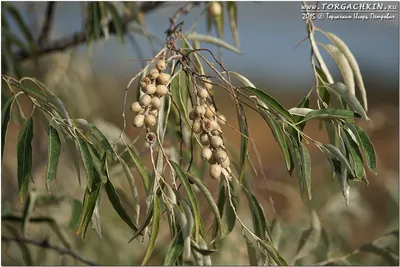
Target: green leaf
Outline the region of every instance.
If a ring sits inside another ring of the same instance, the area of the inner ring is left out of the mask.
[[[124,43],[124,26],[121,19],[120,14],[119,16],[118,12],[113,3],[108,2],[104,2],[111,14],[111,19],[112,17],[114,27],[118,38],[119,38],[122,44]]]
[[[253,243],[244,235],[243,235],[245,238],[248,255],[249,261],[250,266],[256,266],[260,265],[258,263],[257,252]]]
[[[311,201],[312,196],[311,189],[311,160],[310,155],[308,150],[303,143],[300,142],[300,149],[301,161],[303,178],[305,183],[309,198]]]
[[[293,161],[295,171],[298,178],[298,181],[300,189],[301,196],[303,199],[304,195],[304,180],[302,167],[301,162],[302,162],[302,158],[300,152],[299,142],[292,136],[288,134],[287,133],[288,137],[288,146],[291,157]]]
[[[181,231],[178,231],[180,232],[176,233],[173,239],[169,245],[164,262],[164,266],[174,266],[180,256],[182,255],[183,251],[184,242],[182,236]]]
[[[154,200],[153,219],[153,223],[150,240],[149,244],[147,248],[146,253],[143,260],[141,264],[142,266],[146,264],[150,257],[154,249],[155,243],[159,230],[161,217],[161,213],[159,200],[157,196],[154,196]]]
[[[287,169],[290,170],[291,168],[291,160],[289,150],[285,138],[282,125],[281,125],[267,112],[262,112],[261,114],[264,119],[267,123],[276,141],[279,145],[283,154],[285,161]]]
[[[376,155],[374,147],[371,142],[369,138],[363,130],[363,129],[356,125],[349,123],[345,124],[347,125],[353,134],[356,138],[358,142],[358,143],[362,149],[367,162],[367,165],[370,171],[376,175],[377,175],[377,170]]]
[[[100,143],[106,151],[111,156],[115,159],[116,157],[115,153],[111,145],[108,140],[104,135],[94,124],[90,123],[89,125],[90,127],[91,133]]]
[[[119,160],[123,168],[128,181],[135,204],[136,208],[135,207],[136,217],[136,222],[137,224],[139,219],[140,213],[140,202],[136,184],[132,173],[125,161],[121,158],[119,158]]]
[[[138,170],[141,175],[146,192],[147,192],[151,189],[150,188],[151,183],[147,172],[145,168],[143,163],[140,158],[133,149],[129,146],[127,146],[129,154],[130,155],[133,162],[136,166]]]
[[[20,50],[21,51],[26,52],[28,51],[25,46],[25,45],[16,35],[12,33],[7,29],[3,27],[2,27],[1,31],[2,37],[3,38],[10,42],[11,44],[15,44]]]
[[[223,180],[220,181],[220,186],[217,204],[218,210],[221,217],[222,219],[225,204],[227,200],[227,197],[225,185]],[[218,232],[218,228],[216,227],[214,227],[213,232],[213,239],[211,242],[212,245],[213,243],[215,248],[215,242],[222,239],[224,237],[222,236],[217,237]]]
[[[217,206],[210,192],[205,184],[198,178],[192,174],[187,174],[189,175],[191,180],[203,194],[210,206],[212,211],[214,214],[214,218],[217,223],[217,230],[222,233],[222,225],[221,214],[220,214]]]
[[[328,108],[326,109],[320,109],[311,111],[307,113],[307,114],[301,122],[303,122],[307,121],[311,119],[327,120],[336,119],[351,119],[355,117],[355,113],[349,110],[336,109],[332,108]]]
[[[236,209],[237,207],[238,201],[236,193],[234,188],[232,184],[229,184],[231,196],[232,198],[232,204],[231,201],[229,199],[229,195],[226,203],[226,208],[225,206],[226,212],[227,232],[227,234],[231,233],[236,223],[236,217],[235,213],[234,208]],[[233,208],[232,206],[233,203]]]
[[[71,203],[71,217],[68,225],[70,229],[74,229],[74,228],[78,227],[80,216],[80,215],[82,212],[83,207],[82,206],[82,202],[76,199],[73,199]]]
[[[46,102],[47,98],[47,96],[43,93],[40,91],[36,89],[33,89],[29,87],[24,86],[18,83],[11,83],[11,85],[16,87],[20,89],[25,93],[37,99],[43,101],[41,102]]]
[[[105,188],[108,198],[112,205],[114,209],[118,214],[123,221],[131,228],[135,231],[139,231],[137,227],[133,222],[126,211],[122,205],[119,197],[116,192],[114,187],[110,181],[109,179],[105,185]]]
[[[94,168],[91,155],[88,146],[85,141],[82,137],[78,136],[78,142],[84,166],[87,178],[87,183],[89,191],[91,191],[93,187],[94,175]]]
[[[73,161],[77,174],[79,185],[81,185],[80,167],[79,165],[77,147],[77,141],[73,139],[69,136],[65,135],[65,139],[68,147],[68,149],[71,155],[70,155]]]
[[[83,201],[83,209],[81,217],[79,226],[77,232],[78,235],[81,235],[82,240],[85,238],[88,225],[90,224],[92,217],[101,188],[101,183],[100,181],[96,181],[93,185],[91,192],[87,187],[86,189]]]
[[[246,163],[248,156],[248,135],[249,137],[247,119],[242,105],[240,103],[238,106],[237,113],[239,125],[239,129],[241,133],[240,157],[240,164],[239,179],[240,183],[242,183],[245,172]]]
[[[29,117],[24,123],[18,136],[17,149],[17,159],[18,171],[17,169],[18,181],[19,195],[21,203],[25,203],[24,202],[28,193],[29,180],[32,176],[32,145],[31,145],[33,137],[33,118]]]
[[[3,159],[3,155],[6,139],[8,125],[10,118],[12,107],[12,105],[15,99],[15,96],[11,96],[7,101],[2,107],[2,117],[1,128],[2,132],[1,147],[1,156]]]
[[[354,94],[353,94],[348,90],[347,86],[342,83],[338,82],[337,83],[331,84],[327,86],[328,91],[329,91],[343,98],[344,101],[356,112],[364,119],[368,121],[369,119],[364,109]]]
[[[193,215],[194,213],[195,223],[195,240],[199,239],[198,238],[200,227],[200,221],[201,221],[200,217],[200,213],[197,200],[188,181],[188,177],[185,174],[181,169],[178,164],[172,161],[170,161],[176,175],[179,179],[188,195],[190,204],[191,204]]]
[[[278,250],[279,246],[281,239],[282,232],[282,228],[281,224],[277,218],[275,218],[271,223],[271,235],[273,242],[273,243]]]
[[[346,158],[338,148],[330,144],[326,144],[321,146],[325,149],[324,152],[328,151],[327,152],[329,153],[326,153],[328,157],[336,159],[340,161],[342,165],[344,165],[353,177],[354,176],[355,176],[353,171],[347,159]]]
[[[329,107],[330,103],[330,94],[326,88],[323,84],[324,84],[328,83],[325,74],[320,68],[316,66],[316,68],[318,79],[318,93],[322,101],[326,103]]]
[[[102,182],[105,183],[109,180],[108,179],[106,172],[106,155],[105,153],[101,153],[103,154],[102,158],[92,144],[88,143],[87,142],[87,147],[90,154],[90,155],[94,169],[98,174]]]
[[[317,214],[315,211],[312,211],[311,218],[311,222],[310,227],[302,232],[298,245],[296,254],[292,260],[291,265],[295,265],[296,261],[302,258],[310,255],[316,248],[319,242],[321,235],[321,224]]]
[[[255,87],[247,78],[240,74],[236,72],[230,71],[229,70],[229,74],[233,74],[235,76],[246,86],[250,87],[255,88]]]
[[[186,38],[190,41],[195,41],[208,43],[225,49],[240,55],[242,53],[240,50],[228,43],[223,40],[213,36],[200,34],[196,33],[190,33],[186,35]]]
[[[399,256],[393,253],[387,249],[379,246],[375,244],[371,243],[364,245],[359,249],[362,251],[366,252],[370,252],[380,256],[383,258],[391,265],[397,266],[399,263]]]
[[[286,266],[288,265],[285,260],[281,257],[279,253],[273,245],[266,241],[262,240],[258,240],[258,242],[265,250],[270,257],[275,261],[278,266]]]
[[[293,117],[280,103],[270,96],[261,90],[255,88],[249,87],[245,87],[243,88],[255,95],[258,99],[262,103],[268,108],[272,109],[277,113],[282,116],[288,121],[292,123],[296,123]]]
[[[93,26],[94,39],[96,39],[100,38],[101,32],[101,23],[100,18],[101,20],[100,8],[100,4],[97,2],[93,2],[91,3],[93,6],[92,10],[93,14],[93,21],[91,22]]]
[[[137,236],[142,235],[143,235],[143,230],[148,226],[150,222],[153,217],[153,212],[154,206],[152,202],[150,206],[149,204],[149,208],[147,212],[146,219],[139,225],[138,229],[131,239],[128,242],[128,243],[135,239]]]
[[[340,170],[339,182],[341,189],[343,195],[345,199],[346,205],[348,205],[349,201],[350,187],[348,181],[348,171],[345,165],[341,163]],[[340,138],[339,141],[340,149],[343,155],[347,155],[346,149],[342,138]]]
[[[211,249],[200,248],[200,245],[197,245],[192,239],[191,241],[191,245],[193,249],[200,253],[200,254],[204,256],[208,256],[216,252],[217,252],[217,250]]]
[[[187,103],[189,94],[189,89],[186,80],[187,75],[183,72],[180,69],[180,73],[173,79],[171,83],[172,99],[176,105],[178,109],[179,113],[177,111],[176,116],[178,119],[179,114],[184,122],[188,125],[190,125],[189,121],[187,117],[188,112],[186,112]],[[173,106],[175,108],[176,108],[174,104]]]
[[[349,133],[345,130],[341,129],[341,136],[346,146],[346,150],[350,153],[352,161],[351,161],[353,169],[354,169],[355,173],[355,177],[359,179],[362,179],[365,175],[364,165],[361,153],[356,142],[353,140]]]
[[[61,141],[58,132],[54,127],[49,124],[48,131],[48,162],[46,172],[46,188],[49,193],[50,193],[50,189],[49,188],[50,184],[52,181],[56,176],[60,153],[61,153]]]
[[[236,2],[232,1],[227,1],[226,4],[227,4],[228,14],[233,39],[236,47],[240,47],[238,34],[237,23],[237,7]]]

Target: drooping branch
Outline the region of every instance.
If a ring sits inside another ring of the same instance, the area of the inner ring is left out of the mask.
[[[51,52],[60,51],[82,44],[86,41],[86,35],[85,31],[81,31],[72,34],[68,36],[60,38],[50,43],[45,44],[36,51],[36,56],[40,56]],[[164,2],[146,2],[140,6],[140,13],[147,13],[155,10],[160,6],[164,4]],[[139,12],[133,12],[130,14],[126,14],[122,16],[121,20],[124,30],[128,24],[137,18]],[[21,61],[29,59],[33,56],[31,53],[25,51],[21,51],[17,53],[17,58]],[[108,26],[109,26],[109,34],[115,34],[116,32],[113,22],[111,21]]]
[[[25,238],[17,237],[13,237],[1,236],[2,243],[3,242],[14,242],[27,244],[37,246],[42,248],[47,249],[53,250],[57,252],[61,255],[66,255],[71,257],[81,262],[91,266],[99,266],[99,264],[83,258],[76,253],[70,250],[51,245],[49,244],[47,240],[39,241],[34,240]]]
[[[53,21],[54,13],[56,2],[52,1],[49,1],[47,5],[45,15],[45,19],[40,32],[38,39],[38,46],[40,47],[45,43],[47,42]]]

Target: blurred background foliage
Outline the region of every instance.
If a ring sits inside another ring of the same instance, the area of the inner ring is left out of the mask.
[[[329,263],[328,258],[338,258],[335,264],[346,264],[347,259],[353,264],[384,265],[399,265],[393,261],[398,253],[398,232],[388,236],[383,235],[398,228],[398,136],[398,93],[399,30],[397,13],[396,21],[317,21],[317,27],[333,32],[345,40],[359,62],[368,94],[370,122],[360,122],[360,126],[366,131],[375,147],[378,160],[378,176],[368,175],[369,187],[362,183],[352,187],[350,206],[346,206],[337,183],[331,177],[329,164],[316,148],[310,148],[313,178],[313,200],[301,200],[296,179],[291,178],[285,169],[283,157],[269,130],[258,115],[249,111],[249,126],[258,145],[266,179],[257,178],[250,180],[269,220],[274,220],[274,234],[279,236],[279,251],[288,262],[294,257],[302,231],[310,227],[311,210],[315,210],[321,222],[323,237],[317,247],[304,258],[292,263],[300,264]],[[53,22],[45,39],[40,38],[49,8],[49,2],[8,2],[21,16],[17,16],[11,11],[7,12],[2,1],[2,74],[34,77],[46,84],[64,103],[71,116],[84,118],[96,124],[112,142],[117,139],[122,124],[121,109],[124,90],[128,82],[142,67],[143,62],[135,59],[153,57],[163,43],[168,20],[183,3],[169,2],[131,2],[130,10],[136,19],[129,24],[131,33],[123,42],[113,34],[116,28],[109,28],[105,38],[96,39],[96,33],[88,46],[85,42],[35,57],[26,57],[46,47],[87,27],[81,20],[83,2],[53,2]],[[238,2],[238,30],[242,55],[222,51],[225,66],[248,77],[253,83],[267,91],[288,108],[295,106],[311,88],[313,80],[309,59],[310,48],[307,42],[295,47],[306,35],[305,22],[301,20],[300,2]],[[84,242],[75,234],[76,226],[72,214],[85,189],[79,187],[72,160],[62,152],[56,180],[52,185],[52,194],[48,195],[43,183],[47,159],[47,142],[44,126],[37,125],[33,146],[34,188],[37,199],[31,217],[50,217],[54,219],[63,238],[56,234],[47,222],[33,221],[24,226],[28,237],[37,240],[44,240],[61,247],[69,245],[81,256],[103,265],[139,265],[148,241],[127,243],[130,231],[113,210],[108,201],[101,201],[102,241],[91,229]],[[2,215],[11,213],[18,217],[22,217],[23,209],[18,199],[16,149],[17,137],[20,127],[17,121],[10,121],[2,164]],[[34,246],[20,247],[17,243],[2,243],[2,265],[16,265],[27,264],[27,258],[37,265],[82,264],[69,257]],[[222,251],[213,256],[213,264],[240,265],[248,264],[246,247],[238,223],[235,231],[224,242]],[[116,171],[113,179],[127,211],[134,211],[126,180]],[[157,247],[149,264],[162,264],[169,240],[168,229],[162,229]],[[237,121],[233,106],[224,101],[227,93],[217,91],[217,103],[229,121]],[[181,17],[185,29],[189,28],[204,8],[204,4],[198,4],[188,14]],[[2,218],[2,235],[11,235],[25,224]],[[346,259],[341,257],[375,240],[380,246],[389,247],[392,251],[377,251],[366,246],[358,253]],[[316,123],[310,123],[305,132],[315,139],[328,140]],[[227,127],[225,135],[233,147],[240,145],[240,136]],[[225,16],[224,39],[230,43],[234,42]],[[129,126],[126,130],[127,138],[134,139],[140,131]],[[239,211],[245,219],[244,223],[251,224],[245,205],[240,205]],[[202,205],[201,210],[203,217],[212,219],[212,214],[207,205]],[[207,26],[203,18],[197,27],[197,32],[206,32]],[[215,196],[219,185],[210,181],[210,190]],[[10,32],[21,41],[13,41],[4,29],[6,23]],[[328,66],[335,70],[335,78],[341,76],[331,60]],[[138,7],[146,5],[155,7],[142,12]],[[135,91],[128,95],[128,104],[134,100]],[[35,49],[29,41],[35,40],[40,44]],[[3,60],[7,60],[7,66],[17,66],[4,70]],[[125,12],[122,5],[117,3],[118,12]],[[2,89],[2,104],[8,96]],[[21,20],[28,31],[21,30]],[[138,145],[139,152],[146,147]],[[133,119],[128,113],[127,121]],[[145,154],[142,160],[149,161]]]

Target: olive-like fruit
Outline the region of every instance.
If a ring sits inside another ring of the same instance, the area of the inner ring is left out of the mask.
[[[137,113],[141,111],[143,110],[141,109],[143,109],[139,103],[140,102],[135,101],[137,102],[133,102],[130,107],[131,111]]]
[[[217,148],[221,146],[222,144],[223,146],[223,141],[221,137],[217,136],[212,136],[210,142],[210,143],[213,148]]]
[[[214,179],[218,179],[221,175],[222,169],[220,165],[216,164],[212,164],[210,167],[209,172],[210,176]]]
[[[213,130],[213,125],[211,121],[207,119],[203,119],[202,124],[201,126],[204,131],[208,133],[209,132]]]
[[[160,73],[158,70],[159,69],[154,68],[150,70],[148,74],[148,77],[153,80],[157,79],[159,77]]]
[[[193,122],[192,129],[195,134],[198,134],[202,132],[202,123],[201,125],[200,121],[197,120]]]
[[[213,118],[215,114],[215,108],[212,106],[208,106],[207,105],[205,114],[204,116],[209,119]]]
[[[207,133],[202,133],[200,136],[200,141],[202,145],[207,146],[211,143],[210,142],[209,137]]]
[[[157,67],[158,71],[162,72],[163,71],[166,69],[167,65],[165,61],[166,60],[158,60],[156,64],[156,69]]]
[[[156,91],[156,86],[153,84],[149,84],[144,87],[142,87],[142,91],[146,94],[151,95],[155,93]]]
[[[216,2],[212,2],[211,4],[210,2],[208,9],[211,15],[213,16],[217,16],[221,15],[222,11],[222,8],[220,3]]]
[[[151,97],[149,95],[145,94],[143,95],[142,95],[139,101],[139,102],[141,106],[146,107],[150,105],[151,101]]]
[[[151,84],[151,81],[149,77],[144,77],[140,82],[140,86],[143,88],[147,86],[149,84]]]
[[[204,83],[204,85],[207,90],[211,90],[213,85],[212,86],[211,80],[206,79]]]
[[[215,151],[214,155],[217,162],[220,163],[224,162],[228,157],[226,152],[224,150],[220,149],[219,149]]]
[[[143,126],[145,116],[144,118],[144,115],[139,114],[137,115],[136,115],[133,121],[133,125],[138,128]]]
[[[210,148],[206,147],[204,148],[203,148],[201,152],[201,156],[203,160],[209,160],[213,154]]]
[[[159,108],[161,106],[161,102],[160,98],[156,97],[153,97],[151,100],[151,106],[154,108]]]
[[[193,110],[189,112],[189,117],[191,121],[192,119],[192,121],[198,118],[197,114],[196,114],[195,110]]]
[[[166,73],[160,73],[157,79],[158,84],[160,84],[164,85],[168,84],[168,83],[170,79],[170,75]]]
[[[220,114],[219,113],[217,120],[218,124],[221,125],[221,126],[226,124],[226,117],[224,115]]]
[[[155,117],[157,117],[159,112],[160,111],[156,108],[152,109],[150,109],[148,114],[153,115]]]
[[[202,106],[197,106],[195,109],[195,111],[197,115],[197,116],[202,117],[204,116],[206,111],[204,107]]]
[[[209,94],[207,90],[206,89],[202,89],[200,90],[199,90],[197,94],[200,98],[204,100],[208,98]]]
[[[221,167],[224,168],[228,168],[230,165],[230,160],[228,156],[225,161],[221,162]]]
[[[157,84],[156,90],[156,94],[161,97],[167,94],[168,93],[168,89],[165,85],[161,84],[159,84],[158,86]]]
[[[156,124],[156,120],[155,116],[148,114],[147,116],[146,114],[145,121],[146,125],[149,126],[154,126]]]
[[[147,133],[145,138],[147,142],[149,145],[153,145],[156,141],[156,139],[157,139],[155,134],[152,132],[148,132],[150,133]]]

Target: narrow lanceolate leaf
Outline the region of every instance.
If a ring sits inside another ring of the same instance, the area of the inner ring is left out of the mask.
[[[340,167],[340,171],[339,182],[341,189],[343,195],[345,199],[345,200],[347,206],[349,202],[350,188],[348,181],[348,171],[345,165],[342,163]],[[339,139],[340,151],[341,151],[343,155],[347,155],[346,149],[342,138]]]
[[[151,189],[150,188],[151,183],[146,169],[143,163],[140,158],[133,149],[129,146],[127,146],[129,154],[131,157],[132,161],[133,161],[142,177],[146,192]]]
[[[181,256],[183,252],[184,242],[183,240],[181,231],[177,232],[179,233],[176,233],[172,241],[169,245],[164,262],[164,266],[175,266],[175,264],[180,256]]]
[[[138,193],[136,184],[132,173],[130,169],[126,163],[122,158],[119,158],[119,160],[123,168],[129,184],[132,196],[133,196],[135,205],[136,221],[137,225],[138,223],[138,222],[140,214],[140,202],[139,195]]]
[[[304,257],[309,255],[310,253],[314,251],[318,244],[321,236],[321,224],[317,214],[315,211],[312,211],[311,218],[311,223],[310,227],[302,232],[298,245],[296,254],[292,260],[291,265],[295,265],[296,261]]]
[[[266,254],[272,258],[278,266],[286,266],[288,265],[286,261],[284,260],[276,249],[270,242],[262,240],[258,240],[258,244],[265,250]]]
[[[290,170],[291,168],[291,160],[289,151],[288,146],[285,139],[285,135],[284,134],[282,125],[281,125],[267,112],[262,112],[262,116],[269,126],[270,129],[276,141],[279,145],[283,154],[285,161],[287,169]]]
[[[60,153],[61,153],[61,141],[58,132],[54,127],[49,124],[48,131],[48,161],[46,173],[46,188],[49,193],[50,193],[49,186],[52,181],[56,176]]]
[[[77,174],[79,185],[81,185],[80,166],[79,167],[78,155],[77,142],[76,140],[71,138],[70,136],[65,135],[64,134],[67,145],[69,151],[75,167]]]
[[[6,139],[8,123],[9,123],[13,102],[15,98],[14,96],[9,98],[2,108],[2,116],[1,129],[2,133],[1,142],[1,156],[3,159],[3,153]]]
[[[276,100],[263,91],[255,88],[250,87],[246,87],[243,89],[245,89],[253,94],[264,104],[265,104],[268,109],[272,109],[273,111],[286,119],[290,122],[293,123],[295,122],[293,116]]]
[[[355,117],[353,111],[347,110],[337,109],[331,108],[328,108],[324,109],[312,110],[306,114],[304,118],[304,119],[300,121],[303,122],[313,119],[323,120],[340,119],[351,119]]]
[[[123,45],[124,41],[124,27],[120,16],[116,8],[112,2],[104,2],[108,10],[110,11],[114,27],[117,34],[117,36],[120,40]]]
[[[298,176],[298,181],[300,189],[301,196],[303,199],[304,195],[304,183],[303,172],[301,162],[301,157],[299,145],[297,140],[292,136],[287,134],[288,138],[287,137],[287,142],[292,161],[293,161],[294,168],[296,172],[297,178]]]
[[[21,203],[25,203],[24,202],[28,193],[28,188],[30,179],[32,175],[31,170],[32,172],[32,147],[31,143],[33,138],[33,118],[29,117],[24,123],[18,136],[17,151],[17,157],[18,169],[17,171],[18,179],[19,195]]]
[[[82,212],[82,208],[83,208],[82,202],[76,199],[73,199],[71,203],[71,215],[70,220],[68,226],[71,229],[78,227],[80,216]]]
[[[344,101],[356,112],[365,120],[369,120],[369,118],[366,113],[364,109],[357,99],[355,95],[351,94],[349,90],[347,88],[343,83],[337,82],[339,83],[334,83],[327,86],[328,91],[329,91],[343,98]]]
[[[341,164],[345,166],[352,176],[355,176],[353,171],[348,161],[341,151],[336,147],[330,144],[326,144],[322,146],[325,150],[329,152],[328,154],[332,159],[332,155],[338,160],[342,163]]]
[[[89,125],[90,127],[91,133],[100,143],[106,151],[108,153],[114,158],[115,158],[115,153],[111,145],[108,140],[104,135],[94,124],[90,123]]]
[[[348,126],[353,134],[356,138],[358,143],[362,149],[367,162],[367,165],[370,171],[376,175],[377,173],[376,159],[376,155],[374,147],[371,142],[369,138],[363,130],[363,129],[356,125],[349,123],[345,124]]]
[[[92,188],[94,179],[94,168],[91,155],[89,151],[88,145],[87,145],[85,140],[81,137],[79,135],[78,140],[79,147],[81,154],[87,178],[87,182],[88,188],[91,192]]]
[[[229,184],[231,196],[231,202],[228,195],[228,199],[226,202],[226,214],[227,228],[227,232],[228,234],[231,233],[236,223],[236,216],[235,211],[237,207],[238,201],[236,193],[232,184]]]
[[[326,33],[322,32],[341,50],[341,51],[347,59],[350,66],[354,74],[358,88],[359,88],[363,102],[364,108],[367,112],[368,110],[368,106],[367,101],[366,90],[364,86],[363,80],[359,66],[354,56],[351,52],[347,45],[338,37],[332,33],[328,32]]]
[[[86,188],[86,189],[83,201],[83,206],[82,213],[79,226],[77,231],[78,232],[76,233],[81,235],[82,240],[85,238],[87,229],[91,221],[91,220],[101,188],[101,183],[102,182],[98,181],[97,182],[93,184],[93,187],[91,191]]]
[[[226,49],[237,54],[242,54],[242,52],[238,49],[230,44],[224,41],[223,40],[213,36],[200,34],[196,33],[191,33],[187,35],[186,38],[191,41],[196,41],[203,42],[218,46]]]
[[[247,119],[243,108],[241,104],[238,105],[237,113],[239,125],[239,129],[242,135],[241,135],[240,156],[240,161],[239,180],[241,184],[245,173],[246,162],[248,157],[248,135],[249,137]]]
[[[108,180],[106,184],[105,183],[105,188],[108,198],[112,205],[114,209],[118,214],[123,221],[131,228],[135,231],[139,230],[138,229],[136,225],[135,225],[122,205],[119,197],[116,192],[114,187],[110,181]]]
[[[153,223],[150,240],[149,244],[147,248],[146,253],[143,260],[141,264],[142,266],[146,264],[150,257],[154,249],[156,239],[158,235],[160,224],[161,216],[161,212],[159,200],[157,196],[154,197],[153,219]]]
[[[92,230],[93,228],[101,240],[102,239],[102,235],[101,220],[99,206],[101,197],[99,193],[99,196],[96,201],[91,220]],[[96,173],[95,175],[97,175]]]
[[[355,172],[355,177],[360,180],[365,176],[364,164],[363,161],[361,153],[357,144],[346,130],[341,129],[341,136],[346,146],[346,150],[350,153],[352,161],[351,161],[353,168]]]
[[[247,78],[236,72],[234,72],[230,71],[229,74],[232,74],[238,78],[245,86],[255,88],[254,84],[251,83]]]
[[[384,259],[389,263],[389,265],[397,266],[399,263],[399,256],[395,253],[386,248],[373,243],[369,243],[365,245],[364,245],[359,249],[364,252],[368,252],[373,253],[380,256]]]
[[[193,219],[191,214],[186,214],[186,212],[181,211],[181,210],[176,204],[174,207],[174,214],[177,222],[179,226],[182,230],[182,234],[184,242],[183,253],[183,258],[184,262],[189,260],[191,255],[191,251],[190,236],[191,228],[193,225]],[[191,221],[191,223],[188,222]]]
[[[106,183],[108,179],[106,172],[105,166],[106,162],[106,153],[102,152],[103,156],[101,158],[101,156],[93,145],[89,143],[87,143],[87,147],[91,157],[92,163],[93,166],[95,171],[96,171],[100,178],[103,183]]]
[[[217,203],[218,210],[221,217],[222,218],[224,210],[225,203],[227,200],[226,188],[223,180],[221,180],[220,183],[220,188]],[[219,240],[223,238],[222,236],[217,237],[218,232],[218,228],[216,227],[214,227],[213,232],[213,239],[210,243],[215,245],[214,243]]]
[[[179,179],[184,187],[184,188],[188,195],[190,204],[191,204],[192,210],[194,214],[195,222],[195,240],[199,239],[198,238],[200,227],[200,221],[201,221],[200,217],[200,213],[197,200],[188,181],[188,179],[184,172],[181,170],[178,164],[172,161],[170,161],[176,175]]]
[[[308,194],[310,201],[312,197],[311,190],[311,160],[310,155],[308,150],[303,143],[300,142],[300,152],[301,158],[302,172],[304,176],[304,180]]]
[[[322,101],[325,102],[329,107],[330,103],[330,94],[324,85],[328,83],[326,76],[320,68],[316,67],[318,83],[318,94]]]
[[[153,212],[154,206],[153,204],[154,200],[149,206],[145,220],[139,225],[138,229],[131,239],[128,242],[128,243],[135,239],[137,236],[142,235],[143,235],[143,230],[148,226],[150,222],[153,217]]]
[[[207,187],[200,179],[196,177],[192,174],[189,174],[191,181],[195,182],[194,183],[203,194],[210,206],[212,211],[214,214],[215,221],[217,222],[217,228],[220,233],[222,232],[222,225],[221,214],[220,214],[217,206],[210,192]]]
[[[244,235],[243,235],[245,239],[246,243],[246,244],[248,255],[249,262],[250,266],[257,266],[259,265],[258,261],[257,252],[254,245],[252,241]]]
[[[236,47],[238,48],[240,47],[239,40],[237,25],[237,7],[236,2],[232,1],[228,1],[227,3],[226,1],[228,12],[229,20],[232,33],[232,36]]]
[[[327,45],[320,44],[331,56],[334,60],[338,66],[343,78],[344,83],[347,87],[350,93],[355,94],[355,86],[353,72],[347,59],[337,46],[329,44]]]

